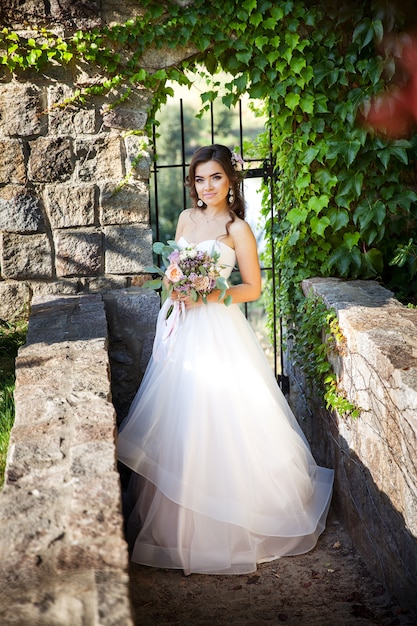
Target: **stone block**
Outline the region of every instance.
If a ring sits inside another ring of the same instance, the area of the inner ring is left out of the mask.
[[[94,182],[98,180],[114,180],[118,181],[122,179],[125,173],[124,168],[122,146],[122,139],[117,135],[104,135],[90,140],[84,139],[78,139],[76,142],[77,168],[77,174],[78,180],[86,182]]]
[[[20,280],[28,278],[52,278],[51,244],[46,234],[40,234],[24,235],[4,232],[0,235],[1,247],[1,260],[2,274],[3,278]]]
[[[108,127],[123,130],[142,130],[146,124],[147,114],[145,111],[128,109],[123,107],[117,107],[113,108],[105,108],[103,111],[103,124]]]
[[[0,95],[0,135],[8,137],[19,136],[26,137],[35,136],[46,133],[46,116],[41,113],[46,109],[43,91],[34,84],[12,82],[1,86]]]
[[[96,581],[97,601],[99,613],[99,623],[105,626],[128,626],[134,622],[129,617],[128,609],[129,604],[126,600],[126,591],[129,587],[129,580],[127,566],[125,572],[106,570],[101,569],[96,571]],[[110,588],[112,590],[112,594],[107,593]]]
[[[30,422],[19,426],[18,422],[11,432],[10,443],[10,448],[11,452],[8,461],[17,472],[21,467],[21,474],[24,476],[32,472],[37,472],[39,476],[41,472],[58,465],[66,459],[67,454],[65,443],[68,433],[67,426],[57,420],[56,422],[52,421],[33,424],[31,420],[30,412],[25,419]]]
[[[41,137],[30,142],[29,177],[32,181],[39,182],[63,182],[70,179],[74,168],[71,139],[60,137]]]
[[[92,539],[114,534],[121,539],[122,518],[119,511],[120,491],[120,480],[116,471],[108,473],[99,473],[84,478],[80,477],[74,485],[72,497],[70,514],[73,519],[72,525],[74,529],[73,540],[78,543],[83,543],[86,536]],[[119,557],[122,561],[121,566],[126,565],[126,553],[119,550]],[[87,503],[85,493],[90,495]]]
[[[33,280],[28,281],[27,283],[34,297],[48,294],[53,295],[61,294],[72,295],[76,294],[82,291],[82,286],[78,278],[69,278],[67,279],[57,280],[45,282]]]
[[[152,230],[141,225],[130,225],[128,226],[110,226],[104,227],[105,241],[105,274],[134,274],[143,272],[147,266],[152,265],[153,261],[152,256]]]
[[[103,225],[118,224],[141,223],[149,224],[149,194],[148,187],[145,183],[139,182],[135,184],[126,184],[118,188],[111,182],[106,182],[101,191],[99,206],[100,206],[100,223]]]
[[[76,24],[76,28],[90,28],[101,25],[100,14],[100,0],[88,0],[88,3],[84,0],[52,0],[46,5],[50,7],[51,18],[60,22],[68,22],[72,27]]]
[[[133,135],[129,135],[125,138],[126,154],[126,170],[133,177],[141,180],[148,181],[150,176],[150,172],[151,162],[147,143],[144,137]]]
[[[114,289],[122,289],[127,287],[131,277],[124,275],[119,276],[115,275],[110,275],[108,276],[90,277],[81,279],[85,291],[91,293],[104,293]]]
[[[19,20],[26,21],[29,17],[33,20],[37,18],[45,18],[47,15],[46,5],[43,3],[39,3],[38,0],[20,0],[17,4],[15,0],[2,0],[1,7],[6,14],[13,12],[13,17],[16,21]]]
[[[1,156],[0,165],[0,184],[8,184],[13,183],[24,184],[26,180],[25,155],[22,141],[15,139],[4,139],[0,141],[0,152]]]
[[[60,230],[55,232],[56,270],[58,277],[73,276],[87,276],[100,274],[102,267],[102,234],[98,229],[92,228]]]
[[[60,551],[58,561],[58,570],[77,571],[83,571],[87,569],[97,571],[121,568],[126,562],[126,552],[121,549],[120,538],[110,534],[106,537],[97,537],[93,539],[84,536],[83,541],[79,543],[67,543],[60,546]],[[101,626],[101,621],[89,622],[94,626]],[[84,626],[85,622],[79,622],[79,626]],[[68,626],[73,626],[73,622],[68,622]],[[61,623],[57,623],[55,626],[61,626]],[[127,625],[131,622],[122,622]],[[115,622],[113,626],[119,626]]]
[[[30,293],[29,288],[26,282],[16,281],[0,281],[0,320],[11,321],[22,316],[28,308],[30,299]]]
[[[191,57],[198,53],[198,48],[193,44],[187,44],[182,46],[178,45],[173,48],[166,46],[157,47],[155,46],[146,48],[140,60],[141,67],[146,67],[155,70],[177,65],[186,59]]]
[[[33,192],[20,185],[8,185],[0,189],[0,231],[20,233],[32,233],[45,232],[45,227],[40,198]]]
[[[108,472],[115,471],[114,442],[112,441],[96,442],[93,444],[89,442],[72,446],[71,451],[71,473],[75,476],[101,476]]]
[[[62,106],[56,106],[63,103],[74,95],[74,90],[64,84],[55,86],[55,85],[48,87],[49,123],[49,129],[51,134],[56,135],[70,136],[88,134],[94,134],[97,130],[97,116],[94,104],[89,104],[86,106],[80,107],[76,105]]]
[[[119,420],[123,419],[140,384],[151,354],[155,332],[156,320],[160,307],[160,298],[153,290],[141,288],[129,288],[108,293],[103,296],[105,305],[109,331],[109,354],[112,376],[112,398]]]
[[[95,222],[95,205],[96,187],[91,184],[74,185],[62,184],[50,185],[45,188],[45,202],[51,226],[54,229],[58,229],[79,226],[92,226]]]
[[[16,428],[31,424],[40,429],[55,421],[63,425],[67,425],[73,408],[62,394],[62,389],[52,382],[50,377],[44,381],[44,385],[49,387],[47,393],[40,388],[39,382],[42,368],[38,369],[38,364],[41,360],[31,351],[23,357],[19,356],[17,360],[17,378],[15,390],[15,399],[16,407],[15,424]],[[45,348],[41,345],[37,344],[38,353]],[[62,372],[62,367],[57,372]],[[33,372],[27,371],[32,368]]]
[[[27,581],[24,570],[33,575],[36,564],[40,564],[46,557],[48,546],[52,545],[63,533],[63,519],[68,500],[60,483],[61,494],[58,489],[58,485],[45,491],[40,483],[37,488],[30,491],[26,489],[21,489],[16,485],[7,485],[2,502],[0,517],[0,523],[2,531],[0,538],[0,544],[2,560],[2,567],[0,571],[0,581],[3,576],[8,574],[12,580],[21,577],[23,584]],[[4,587],[4,580],[0,582],[0,587]],[[20,559],[15,559],[18,553]],[[14,550],[9,550],[12,545]]]
[[[99,316],[102,300],[100,296],[95,294],[85,294],[76,296],[60,295],[49,295],[34,296],[31,305],[31,313],[27,336],[27,345],[20,349],[19,356],[40,348],[40,344],[44,343],[42,349],[46,355],[47,350],[46,346],[51,346],[51,351],[56,354],[58,350],[72,352],[76,350],[84,350],[88,345],[91,352],[93,348],[103,350],[105,346],[103,337],[106,338],[107,328],[104,312]],[[46,323],[44,320],[49,313]]]
[[[123,22],[128,19],[130,19],[143,14],[143,6],[135,0],[101,0],[101,9],[103,13],[103,19],[108,23],[113,24]]]

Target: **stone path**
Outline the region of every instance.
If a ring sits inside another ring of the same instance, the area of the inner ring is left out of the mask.
[[[286,624],[290,626],[415,626],[417,620],[394,600],[373,577],[353,547],[350,538],[333,513],[328,517],[328,524],[315,549],[306,555],[281,559],[272,563],[261,565],[255,573],[241,576],[222,576],[192,575],[186,578],[181,571],[160,570],[132,564],[130,570],[132,595],[136,626],[254,626]]]

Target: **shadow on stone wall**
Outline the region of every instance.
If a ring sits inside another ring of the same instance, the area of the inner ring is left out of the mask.
[[[310,443],[313,454],[319,464],[335,469],[335,481],[332,505],[341,522],[349,533],[356,548],[372,573],[397,600],[406,609],[417,616],[417,539],[409,529],[403,515],[397,510],[388,496],[378,488],[369,469],[354,451],[349,448],[349,444],[341,434],[336,416],[320,407],[312,407],[308,408],[296,382],[292,371],[292,392],[290,402]]]
[[[293,370],[291,362],[287,363],[292,383],[292,403],[318,462],[335,469],[334,508],[366,564],[390,592],[413,613],[417,615],[417,482],[415,452],[417,444],[417,311],[406,307],[396,300],[392,293],[374,281],[344,281],[339,279],[315,277],[302,282],[304,294],[320,299],[337,313],[337,319],[343,338],[328,355],[338,381],[338,391],[360,410],[358,419],[323,408],[323,398],[315,397],[304,398],[304,394],[313,396],[315,390],[309,391],[301,370]]]

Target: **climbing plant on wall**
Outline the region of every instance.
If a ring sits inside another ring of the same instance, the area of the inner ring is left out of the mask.
[[[278,216],[269,226],[274,235],[272,243],[280,269],[278,301],[283,315],[302,324],[300,280],[313,275],[379,279],[396,290],[399,297],[411,300],[417,296],[415,276],[417,269],[417,201],[414,160],[415,139],[389,141],[377,135],[360,123],[358,113],[393,75],[392,60],[384,58],[378,47],[387,31],[383,13],[374,9],[372,1],[339,3],[340,7],[324,0],[290,0],[278,2],[267,0],[224,0],[178,2],[171,0],[141,0],[142,14],[122,24],[76,32],[65,38],[41,29],[29,37],[5,28],[0,34],[0,62],[9,72],[41,70],[45,65],[87,63],[100,69],[103,79],[75,95],[82,100],[115,87],[127,98],[131,87],[138,84],[149,88],[154,94],[153,111],[157,110],[170,92],[167,81],[190,82],[193,71],[207,76],[207,89],[202,95],[202,108],[217,97],[216,71],[221,68],[231,76],[222,100],[228,105],[234,104],[243,93],[264,101],[270,122],[264,138],[265,156],[269,151],[269,139],[271,135],[276,175],[274,192]],[[150,50],[186,48],[182,60],[167,67],[149,68]]]

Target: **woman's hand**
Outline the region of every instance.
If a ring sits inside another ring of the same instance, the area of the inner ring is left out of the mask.
[[[200,297],[196,302],[188,295],[181,292],[177,292],[173,290],[170,295],[171,300],[174,302],[179,302],[183,303],[186,309],[194,308],[200,306],[204,303]]]

